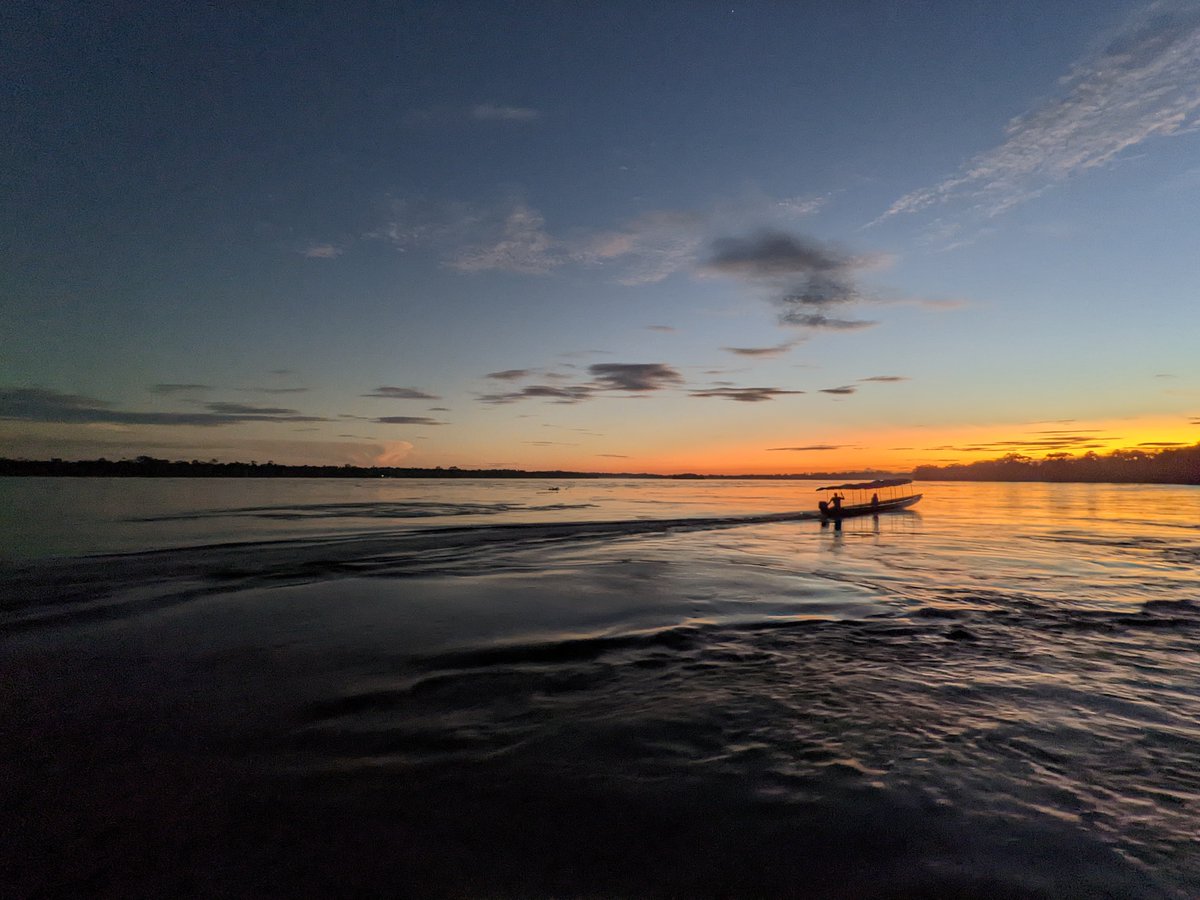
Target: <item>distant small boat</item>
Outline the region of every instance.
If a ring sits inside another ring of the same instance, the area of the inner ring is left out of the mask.
[[[822,518],[839,520],[848,517],[870,515],[904,509],[913,506],[922,498],[922,494],[913,492],[911,479],[884,479],[880,480],[821,487],[817,491],[834,491],[833,499],[817,503]],[[855,502],[847,504],[841,503],[845,498],[839,491],[852,491],[851,499]],[[867,492],[871,492],[871,496],[867,498]],[[901,490],[907,486],[908,491]]]

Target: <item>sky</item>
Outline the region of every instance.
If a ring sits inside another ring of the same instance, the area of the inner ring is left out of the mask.
[[[39,458],[137,457],[634,472],[770,473],[889,469],[981,459],[1195,444],[1200,437],[1200,3],[1192,2],[650,3],[18,3],[0,13],[0,440],[0,455]]]

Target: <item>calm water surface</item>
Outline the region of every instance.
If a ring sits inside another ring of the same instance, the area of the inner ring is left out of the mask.
[[[825,526],[810,517],[816,484],[789,482],[0,479],[4,592],[0,609],[0,818],[0,881],[17,895],[218,896],[1028,896],[1197,897],[1200,884],[1200,489],[1156,486],[932,484],[915,510]]]

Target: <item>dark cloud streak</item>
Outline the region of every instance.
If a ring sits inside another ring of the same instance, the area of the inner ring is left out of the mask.
[[[438,396],[430,394],[417,389],[408,387],[381,386],[372,391],[359,396],[366,397],[407,400],[433,400],[442,399]]]
[[[788,390],[770,387],[745,387],[741,388],[725,387],[719,387],[710,389],[690,392],[689,396],[696,398],[719,398],[742,402],[765,402],[784,395],[803,395],[805,391]]]
[[[252,422],[320,422],[329,420],[322,417],[299,414],[296,410],[245,406],[241,404],[217,403],[206,404],[207,412],[174,412],[114,410],[111,403],[82,395],[70,395],[51,390],[32,388],[0,389],[0,419],[66,424],[116,424],[120,425],[215,426]]]

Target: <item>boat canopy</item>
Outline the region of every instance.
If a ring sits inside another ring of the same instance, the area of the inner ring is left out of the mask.
[[[842,490],[864,490],[891,487],[897,487],[914,483],[911,479],[884,479],[869,482],[851,483],[823,487],[816,489],[819,491]]]

